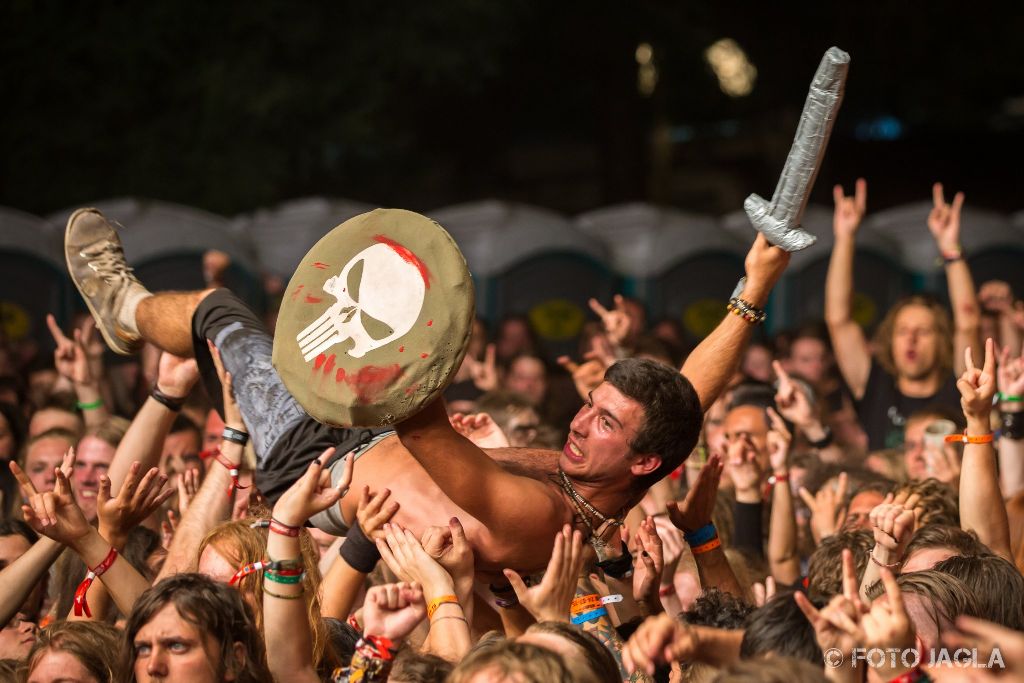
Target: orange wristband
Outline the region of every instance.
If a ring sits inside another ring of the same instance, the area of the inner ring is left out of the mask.
[[[987,434],[972,436],[967,434],[966,429],[963,434],[952,434],[945,437],[945,442],[950,443],[977,444],[988,444],[993,442],[995,436],[991,432]]]
[[[459,603],[457,597],[454,595],[445,595],[434,599],[427,605],[427,613],[428,619],[431,619],[436,611],[441,605],[450,603],[458,605]]]
[[[602,606],[601,598],[596,594],[591,594],[578,597],[571,602],[570,609],[571,614],[574,615],[596,609]]]
[[[721,547],[721,541],[717,536],[710,541],[700,546],[691,548],[691,552],[695,555],[705,553]]]

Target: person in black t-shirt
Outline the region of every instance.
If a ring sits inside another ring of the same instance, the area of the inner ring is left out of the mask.
[[[954,374],[964,370],[964,350],[969,347],[980,348],[979,336],[980,314],[971,275],[959,243],[960,221],[963,194],[958,192],[951,206],[945,203],[941,184],[936,183],[933,189],[934,206],[926,221],[944,262],[954,316],[952,324],[945,309],[931,299],[918,295],[901,300],[889,311],[876,333],[873,356],[862,329],[852,318],[853,272],[855,236],[866,209],[866,182],[859,178],[854,197],[845,197],[841,186],[835,186],[834,244],[826,282],[826,320],[840,370],[855,399],[860,420],[868,435],[870,450],[901,446],[907,416],[935,405],[955,411],[960,407]]]

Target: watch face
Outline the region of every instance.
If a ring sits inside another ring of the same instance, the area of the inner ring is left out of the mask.
[[[461,252],[446,231],[424,216],[404,210],[379,209],[350,219],[323,237],[305,256],[291,279],[282,304],[275,333],[273,363],[283,381],[304,409],[315,419],[334,426],[376,426],[393,424],[414,414],[443,391],[461,363],[472,328],[475,307],[473,283]]]

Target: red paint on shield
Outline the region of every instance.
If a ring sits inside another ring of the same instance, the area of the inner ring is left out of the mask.
[[[398,350],[400,353],[403,352],[404,352],[405,348],[403,344],[402,346],[400,346]]]
[[[315,297],[308,294],[305,298],[305,303],[310,304],[321,303],[323,299],[320,297]]]
[[[312,267],[319,269],[325,269],[329,267],[329,264],[324,263],[317,261],[312,264]]]
[[[428,357],[428,354],[426,353],[421,353],[420,356],[423,360],[424,359]]]
[[[295,301],[300,294],[304,287],[304,285],[300,284],[292,294],[291,297],[291,301]]]
[[[382,235],[374,235],[374,241],[385,244],[391,248],[404,260],[418,269],[424,282],[426,289],[430,289],[430,274],[428,269],[424,263],[411,251],[401,244]]]
[[[335,381],[340,382],[344,381],[346,376],[346,372],[344,367],[339,367],[335,375]]]
[[[399,378],[403,371],[397,363],[386,367],[372,366],[361,367],[355,376],[346,377],[345,381],[354,389],[358,403],[368,404],[377,400],[378,396]]]
[[[333,369],[335,365],[336,358],[336,354],[331,354],[327,359],[323,372],[328,375]]]
[[[325,354],[321,353],[316,358],[314,364],[315,369],[319,370],[323,366],[326,359]]]
[[[427,326],[430,327],[432,326],[433,322],[433,320],[429,320],[427,323]]]

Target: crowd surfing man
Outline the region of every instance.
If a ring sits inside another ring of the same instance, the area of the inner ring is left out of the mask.
[[[615,363],[572,421],[563,452],[526,449],[482,449],[451,426],[441,399],[391,430],[340,429],[326,427],[309,418],[284,386],[271,364],[272,339],[254,314],[227,290],[150,294],[126,265],[117,232],[97,210],[81,209],[69,219],[65,246],[70,272],[112,350],[127,355],[147,341],[179,357],[195,356],[213,397],[221,395],[208,344],[213,343],[223,361],[257,453],[257,486],[273,502],[318,457],[331,459],[336,482],[357,458],[350,491],[389,489],[402,506],[392,520],[419,535],[430,525],[458,517],[474,550],[477,568],[486,574],[510,567],[528,572],[543,569],[551,554],[551,539],[569,522],[588,535],[603,561],[621,555],[616,525],[649,487],[677,468],[696,445],[705,409],[715,401],[733,375],[761,309],[788,262],[789,254],[758,236],[745,260],[746,280],[734,309],[688,358],[680,373],[650,361],[630,360]],[[359,496],[356,492],[312,521],[336,535],[353,525]]]

